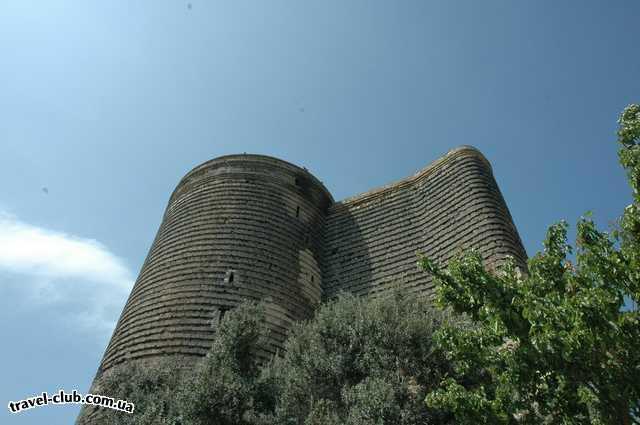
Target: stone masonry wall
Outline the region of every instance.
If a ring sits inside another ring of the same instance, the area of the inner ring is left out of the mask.
[[[332,201],[330,194],[307,171],[275,159],[250,155],[222,157],[197,167],[182,180],[171,197],[160,228],[118,323],[101,365],[102,371],[127,360],[166,355],[202,356],[211,345],[217,321],[224,313],[246,299],[267,302],[267,321],[272,332],[272,354],[281,346],[290,322],[310,317],[321,298],[321,235],[327,208]]]
[[[509,255],[514,256],[523,267],[527,256],[494,178],[489,163],[476,148],[462,147],[452,151],[413,176],[398,182],[334,204],[329,210],[325,230],[323,285],[324,298],[331,298],[341,291],[364,295],[377,293],[398,282],[408,291],[428,294],[432,287],[430,277],[416,267],[417,252],[426,254],[444,264],[462,249],[473,248],[479,250],[488,264],[495,265]]]
[[[189,172],[180,182],[171,196],[160,227],[108,345],[91,390],[97,393],[101,375],[125,362],[150,362],[166,356],[179,356],[188,364],[205,354],[210,346],[219,320],[228,311],[246,299],[265,302],[266,322],[272,333],[268,350],[257,354],[266,359],[282,349],[287,332],[293,322],[309,318],[320,303],[346,291],[365,296],[375,296],[397,283],[415,294],[430,295],[432,290],[431,278],[416,267],[418,251],[444,263],[461,249],[472,248],[478,249],[489,266],[496,266],[510,254],[524,267],[526,254],[488,162],[476,148],[464,146],[451,151],[413,176],[381,188],[335,203],[323,184],[304,169],[278,159],[259,155],[231,155],[208,161]],[[99,415],[96,409],[84,408],[77,423],[93,423]]]

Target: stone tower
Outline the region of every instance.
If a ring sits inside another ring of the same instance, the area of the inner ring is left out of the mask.
[[[311,317],[317,305],[343,290],[367,297],[383,292],[391,285],[400,282],[407,291],[428,295],[432,289],[431,277],[416,268],[416,253],[423,252],[443,264],[461,249],[473,248],[479,251],[489,266],[497,266],[510,254],[523,266],[527,256],[486,158],[475,148],[463,146],[449,152],[411,177],[336,203],[321,182],[304,169],[278,159],[259,155],[229,155],[206,162],[189,172],[181,181],[171,196],[160,227],[108,345],[94,382],[94,390],[103,374],[123,363],[151,361],[164,356],[182,356],[187,363],[203,356],[210,346],[218,319],[245,299],[266,302],[266,322],[271,331],[270,347],[262,355],[267,357],[281,349],[291,322]],[[89,422],[93,412],[85,412],[79,423]]]

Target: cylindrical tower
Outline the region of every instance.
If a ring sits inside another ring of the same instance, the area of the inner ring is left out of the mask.
[[[98,375],[122,362],[171,355],[192,357],[204,355],[210,346],[217,322],[227,311],[246,299],[266,302],[266,322],[271,332],[269,355],[281,348],[290,322],[308,318],[321,298],[320,258],[322,241],[321,234],[327,208],[334,200],[319,180],[303,169],[276,158],[246,154],[221,157],[207,162],[195,168],[184,177],[171,196],[160,228],[123,311],[103,358]]]
[[[177,356],[187,363],[206,354],[211,345],[220,317],[245,300],[262,301],[266,306],[266,322],[271,334],[266,352],[255,353],[264,360],[283,347],[287,332],[293,322],[309,318],[321,300],[331,298],[341,291],[374,296],[399,282],[416,294],[429,294],[433,288],[432,278],[415,267],[415,252],[422,252],[444,263],[460,249],[474,248],[480,251],[488,266],[496,267],[510,254],[525,268],[526,254],[487,160],[473,147],[462,147],[452,151],[411,177],[335,204],[327,189],[306,170],[281,160],[261,155],[234,155],[217,158],[195,168],[183,178],[170,198],[162,223],[119,320],[101,363],[92,390],[98,390],[101,377],[121,364]],[[79,418],[79,423],[91,423],[94,414],[84,408],[86,420]]]

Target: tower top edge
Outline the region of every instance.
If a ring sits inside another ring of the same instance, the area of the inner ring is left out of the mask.
[[[296,173],[302,174],[309,178],[327,197],[333,204],[334,199],[330,191],[325,187],[324,183],[317,178],[307,169],[282,159],[273,156],[258,154],[242,153],[240,154],[232,154],[220,156],[204,162],[196,166],[186,173],[178,184],[176,189],[193,174],[203,169],[214,166],[229,163],[258,163],[269,164]]]
[[[491,164],[481,151],[477,148],[471,145],[461,145],[451,149],[445,154],[439,158],[433,161],[412,175],[390,183],[338,201],[333,204],[333,208],[338,208],[359,203],[397,189],[410,184],[419,179],[426,177],[442,166],[448,163],[454,159],[463,156],[471,156],[476,157],[484,163],[491,172],[492,170]]]

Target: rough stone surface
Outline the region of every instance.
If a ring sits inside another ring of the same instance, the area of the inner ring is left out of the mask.
[[[272,335],[268,352],[258,354],[266,358],[281,349],[291,322],[309,318],[320,303],[344,291],[374,297],[396,282],[415,294],[430,295],[432,288],[431,278],[416,267],[416,253],[422,252],[444,263],[463,248],[479,249],[488,266],[495,267],[510,254],[524,267],[526,254],[488,162],[476,148],[464,146],[451,151],[409,178],[336,203],[321,182],[304,169],[278,159],[256,155],[231,155],[209,161],[195,168],[184,177],[171,196],[162,223],[122,313],[97,373],[92,390],[99,390],[100,376],[121,363],[133,361],[151,361],[163,356],[181,356],[187,364],[205,354],[210,346],[219,318],[245,299],[265,302],[267,309],[266,319]],[[93,415],[85,409],[86,419]]]

